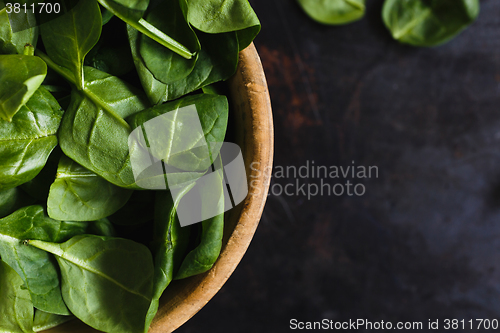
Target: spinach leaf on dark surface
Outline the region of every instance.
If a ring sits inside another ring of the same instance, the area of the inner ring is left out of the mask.
[[[47,73],[47,65],[39,57],[27,55],[0,55],[0,118],[7,121],[11,122],[13,117],[32,96],[42,83]]]
[[[196,63],[197,56],[187,59],[164,47],[155,41],[144,35],[140,35],[140,54],[145,64],[157,80],[165,84],[168,84],[185,78],[191,73]],[[195,33],[186,21],[182,10],[178,1],[170,1],[156,0],[151,2],[150,8],[146,15],[146,19],[157,28],[164,32],[198,54],[200,48],[200,44]]]
[[[62,244],[51,243],[35,240],[28,242],[32,246],[54,254],[61,270],[62,280],[62,293],[67,306],[75,316],[88,325],[96,329],[108,332],[144,332],[146,317],[152,298],[154,269],[152,256],[149,250],[143,245],[124,239],[83,235],[77,236]]]
[[[64,155],[60,161],[57,172],[57,177],[50,189],[47,205],[48,209],[48,213],[50,217],[58,220],[79,221],[92,221],[104,218],[114,213],[125,205],[132,194],[131,190],[124,189],[110,183],[93,172],[81,166]]]
[[[442,44],[450,40],[474,22],[478,16],[480,7],[479,0],[408,0],[404,1],[394,0],[385,0],[382,14],[385,25],[390,31],[394,39],[406,44],[429,47]]]
[[[63,316],[49,313],[36,309],[35,312],[33,326],[33,331],[38,332],[44,331],[55,327],[74,319],[74,316]]]
[[[33,95],[26,105],[22,107],[13,119],[11,123],[0,119],[0,162],[0,190],[4,190],[18,186],[33,179],[43,168],[50,154],[57,145],[56,133],[57,133],[63,112],[54,97],[44,88],[40,87]]]
[[[8,264],[1,260],[0,261],[0,314],[2,319],[0,321],[0,332],[19,333],[33,333],[33,317],[34,309],[31,301],[29,292],[23,287],[23,281],[17,272],[11,268]]]
[[[83,63],[85,57],[98,41],[101,33],[102,19],[100,12],[99,6],[96,0],[76,1],[78,0],[62,0],[61,6],[66,13],[55,19],[49,19],[41,25],[41,36],[47,53],[53,62],[69,70],[74,78],[74,82],[78,89],[83,89],[84,81]],[[79,2],[72,7],[71,5],[75,1]]]
[[[361,19],[365,13],[365,0],[298,0],[298,2],[304,11],[313,19],[320,23],[335,25],[340,25],[350,23]]]

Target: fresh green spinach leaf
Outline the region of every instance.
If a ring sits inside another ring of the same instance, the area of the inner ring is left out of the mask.
[[[298,0],[298,2],[302,8],[311,18],[320,23],[335,25],[340,25],[350,23],[361,19],[365,13],[365,0]]]
[[[0,54],[23,54],[26,43],[36,47],[38,39],[38,29],[36,26],[36,20],[33,13],[30,11],[25,12],[23,11],[17,14],[11,16],[11,19],[16,20],[19,25],[27,24],[35,28],[26,29],[16,32],[13,31],[7,10],[7,8],[0,9]]]
[[[72,0],[61,0],[61,6],[65,13],[57,18],[50,20],[41,25],[41,35],[47,53],[53,62],[69,70],[74,78],[77,89],[83,89],[84,83],[84,78],[83,65],[85,57],[98,41],[101,33],[102,25],[102,19],[99,6],[96,0],[88,0],[84,1]],[[71,6],[75,1],[79,2],[75,5]],[[52,15],[47,13],[44,15]]]
[[[22,287],[24,283],[20,276],[8,264],[1,260],[0,261],[0,317],[2,318],[0,322],[0,332],[19,333],[33,333],[33,317],[34,309],[31,301],[29,292]]]
[[[474,22],[478,16],[480,7],[479,0],[407,0],[403,1],[395,0],[385,0],[382,14],[385,25],[390,31],[394,39],[404,43],[416,46],[424,46],[429,47],[442,44],[450,40]]]
[[[58,326],[71,320],[74,319],[74,316],[63,316],[49,313],[36,309],[34,317],[33,330],[37,332],[45,331]]]
[[[193,25],[197,29],[206,33],[215,34],[236,31],[238,32],[239,44],[240,50],[244,49],[250,44],[260,31],[261,26],[260,21],[247,0],[180,0],[186,2],[187,16],[188,22]]]
[[[68,307],[74,315],[88,325],[99,330],[109,332],[143,332],[147,313],[152,299],[154,266],[152,256],[149,250],[143,245],[124,239],[83,235],[77,236],[62,244],[57,244],[34,240],[29,241],[30,245],[54,254],[61,269],[63,297]]]
[[[104,218],[114,213],[125,205],[129,199],[133,191],[118,187],[110,183],[93,172],[81,166],[66,156],[63,156],[60,161],[55,182],[51,186],[47,204],[49,217],[59,220],[78,221],[92,221]]]
[[[55,221],[46,216],[42,206],[30,206],[21,209],[10,215],[0,220],[0,256],[22,277],[31,296],[33,303],[37,308],[47,312],[65,315],[69,313],[62,299],[57,268],[51,257],[46,252],[22,245],[23,240],[30,239],[36,239],[54,242],[64,241],[76,235],[85,233],[88,227],[88,223],[67,222]]]
[[[197,56],[187,59],[164,47],[145,35],[140,35],[140,53],[145,64],[157,80],[163,83],[168,84],[185,78],[192,72],[197,60]],[[179,41],[188,47],[192,51],[198,53],[200,50],[200,44],[195,33],[186,21],[182,10],[179,1],[166,1],[161,0],[152,2],[145,18],[153,25],[173,38]]]
[[[21,108],[11,122],[0,120],[0,159],[2,162],[0,165],[0,191],[15,187],[27,182],[35,177],[43,168],[50,154],[57,144],[56,134],[60,123],[63,112],[54,98],[45,88],[40,87],[33,95],[26,105]]]
[[[42,83],[47,73],[47,67],[43,60],[36,56],[22,55],[0,55],[0,118],[7,121],[11,122],[13,117],[32,96]]]

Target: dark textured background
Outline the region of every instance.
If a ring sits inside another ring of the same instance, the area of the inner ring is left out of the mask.
[[[364,318],[372,320],[403,320],[500,318],[500,0],[483,0],[479,20],[468,30],[447,45],[432,49],[421,49],[401,45],[391,39],[380,18],[382,0],[369,0],[367,16],[362,21],[342,27],[326,27],[309,20],[293,0],[258,0],[251,2],[262,21],[263,31],[256,41],[268,79],[273,104],[276,135],[275,166],[304,165],[308,159],[319,165],[377,165],[380,178],[363,181],[368,192],[362,197],[317,197],[309,201],[303,196],[270,196],[261,223],[247,254],[229,281],[207,306],[178,332],[287,332],[290,318],[309,321],[325,318],[337,320]],[[295,180],[275,179],[275,183],[284,184]]]

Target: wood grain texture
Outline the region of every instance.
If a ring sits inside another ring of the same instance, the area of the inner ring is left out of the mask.
[[[223,247],[220,257],[212,269],[206,273],[183,280],[173,282],[167,289],[160,301],[160,308],[150,328],[150,333],[167,333],[173,331],[182,325],[198,312],[221,288],[236,268],[250,244],[259,223],[266,202],[268,190],[268,182],[272,170],[274,136],[271,104],[266,80],[260,59],[255,47],[252,43],[248,48],[241,52],[239,65],[236,74],[229,80],[230,92],[230,125],[237,129],[235,133],[235,142],[241,147],[247,171],[247,176],[250,187],[246,200],[226,214]],[[87,333],[98,332],[78,321],[74,321],[45,332],[48,333]],[[250,168],[253,162],[254,170]]]

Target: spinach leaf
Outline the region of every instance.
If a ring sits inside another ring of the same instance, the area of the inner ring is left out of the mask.
[[[238,32],[239,44],[240,50],[244,49],[250,44],[260,31],[261,26],[258,18],[247,0],[179,0],[187,3],[187,18],[189,23],[199,30],[208,33],[215,34],[236,31]]]
[[[365,15],[365,0],[298,0],[298,2],[302,8],[311,18],[320,23],[326,24],[337,25],[347,24],[360,19]]]
[[[25,29],[14,33],[13,31],[7,10],[8,9],[4,8],[0,10],[0,54],[23,54],[26,43],[36,47],[38,38],[38,28]],[[11,19],[16,20],[18,24],[27,24],[30,26],[36,26],[34,14],[30,11],[25,12],[21,11],[19,14],[11,15]],[[20,21],[26,21],[24,22],[18,22]]]
[[[40,87],[33,95],[26,105],[16,114],[11,122],[0,120],[0,159],[2,162],[0,165],[0,191],[18,186],[34,178],[43,168],[50,154],[57,144],[56,134],[60,123],[63,112],[54,98],[45,88]]]
[[[112,238],[85,235],[77,236],[62,244],[57,244],[34,240],[29,241],[30,245],[54,254],[61,269],[63,297],[68,307],[74,315],[88,325],[98,330],[109,332],[143,332],[147,313],[152,299],[154,266],[151,253],[145,246],[126,239]]]
[[[74,78],[77,89],[83,89],[84,81],[83,63],[86,55],[98,41],[101,33],[102,25],[102,19],[97,1],[93,0],[80,1],[76,0],[62,0],[61,4],[64,14],[53,20],[49,20],[41,25],[41,36],[48,56],[57,64],[69,70]],[[79,2],[74,6],[74,1]],[[44,14],[49,16],[52,14]]]
[[[0,118],[10,122],[14,116],[27,102],[42,83],[47,73],[47,67],[43,60],[36,56],[22,55],[0,55]]]
[[[236,33],[233,32],[221,34],[206,34],[198,31],[197,34],[202,46],[198,59],[192,72],[186,78],[167,85],[157,80],[147,67],[139,52],[139,33],[129,25],[127,28],[133,59],[143,87],[149,99],[154,106],[162,103],[179,98],[212,83],[227,79],[235,73],[238,61],[238,56],[239,48]]]
[[[89,170],[79,165],[68,157],[63,156],[60,161],[55,182],[51,186],[47,204],[49,217],[59,220],[78,221],[92,221],[104,218],[114,213],[125,205],[132,194],[131,190],[124,189],[110,183]]]
[[[185,78],[191,73],[196,63],[197,56],[187,59],[164,47],[145,35],[140,35],[140,53],[145,64],[157,80],[163,83],[168,84]],[[166,1],[161,0],[152,2],[147,14],[146,19],[153,25],[173,38],[181,42],[185,45],[192,51],[198,53],[200,49],[200,44],[195,33],[186,21],[182,10],[179,1]]]
[[[203,273],[211,269],[219,256],[222,248],[222,242],[224,226],[224,213],[202,221],[202,229],[200,242],[197,247],[188,253],[184,259],[174,279],[182,279],[199,274]],[[223,178],[223,170],[219,169],[212,174],[216,177],[209,177],[204,179],[206,185],[193,188],[189,194],[200,195],[201,199],[201,208],[202,216],[208,212],[224,212],[225,204],[225,184]],[[186,195],[185,191],[182,196]]]
[[[429,47],[442,44],[450,40],[474,22],[478,15],[480,6],[479,0],[408,0],[404,1],[394,0],[385,0],[382,14],[385,25],[390,31],[394,39],[404,43],[416,46],[424,46]]]
[[[23,281],[16,271],[11,268],[8,264],[1,260],[0,261],[0,317],[2,318],[0,322],[0,332],[19,333],[29,333],[33,332],[33,315],[34,311],[29,292],[23,288]]]
[[[83,91],[73,90],[71,103],[63,119],[59,133],[60,144],[63,151],[70,158],[114,184],[123,187],[133,187],[134,179],[128,156],[128,137],[131,131],[129,126],[123,118],[146,108],[149,105],[144,102],[145,98],[130,85],[119,79],[90,67],[85,67],[86,86]]]
[[[25,206],[33,204],[35,200],[29,196],[23,191],[19,187],[13,188],[4,191],[0,191],[0,219],[13,213],[17,210]]]
[[[106,218],[105,218],[92,222],[89,223],[89,228],[88,233],[97,235],[102,236],[111,237],[115,237],[117,233],[116,232],[114,227],[110,221]]]
[[[35,311],[33,327],[33,331],[38,332],[44,331],[58,326],[73,319],[73,316],[63,316],[49,313],[36,309]]]
[[[195,54],[186,47],[145,20],[141,18],[149,4],[149,0],[98,0],[101,5],[132,27],[148,37],[154,40],[160,44],[187,59],[191,59]]]
[[[160,297],[173,279],[174,272],[178,269],[186,252],[189,242],[190,231],[191,229],[187,227],[181,228],[176,212],[176,208],[184,194],[191,190],[194,184],[184,188],[182,193],[176,197],[176,202],[174,202],[170,193],[166,191],[160,191],[156,192],[155,208],[155,228],[154,232],[155,236],[154,242],[155,254],[155,264],[154,285],[153,300],[149,309],[146,327],[149,327],[158,309]]]
[[[43,251],[22,245],[22,241],[26,239],[37,239],[54,242],[64,241],[73,236],[85,233],[89,225],[85,223],[55,221],[46,216],[41,206],[30,206],[21,209],[10,215],[0,220],[0,254],[3,260],[9,264],[23,279],[30,294],[34,305],[39,309],[48,312],[65,315],[69,313],[62,299],[57,268],[50,256]]]
[[[132,116],[127,119],[133,128],[143,127],[143,131],[154,130],[159,127],[169,129],[169,137],[152,135],[147,138],[151,152],[158,160],[162,160],[167,165],[181,170],[199,172],[206,170],[212,163],[220,148],[220,143],[224,142],[228,118],[228,106],[227,97],[209,94],[199,94],[187,97],[142,111]],[[181,108],[195,105],[203,133],[196,133],[192,123],[191,115],[183,113]],[[150,125],[146,123],[155,118],[155,122]],[[163,116],[168,113],[169,117]]]

